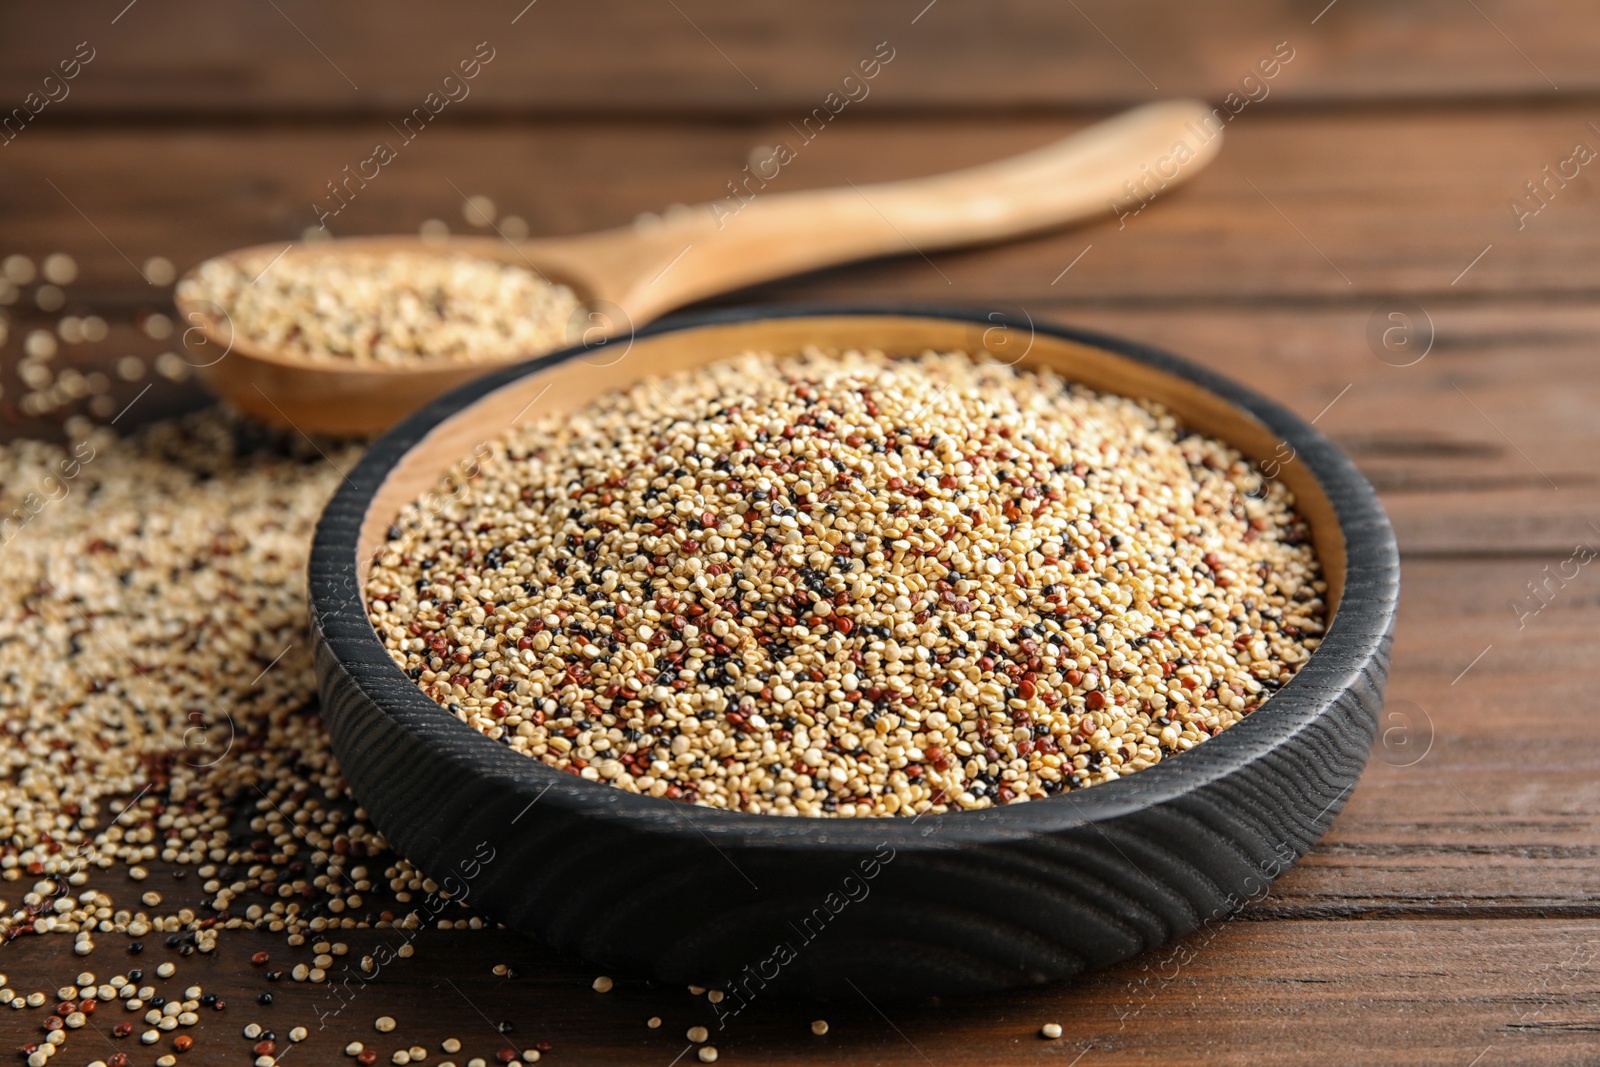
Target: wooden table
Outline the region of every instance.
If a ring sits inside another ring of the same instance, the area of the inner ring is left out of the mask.
[[[1228,5],[994,2],[747,4],[478,0],[451,5],[95,1],[80,5],[14,5],[0,11],[0,105],[11,109],[86,42],[94,54],[69,87],[0,149],[0,254],[69,252],[81,267],[63,310],[104,314],[112,336],[66,354],[85,366],[162,350],[130,324],[170,298],[139,275],[148,256],[167,256],[181,270],[220,249],[299,236],[341,168],[365,158],[479,41],[494,51],[464,99],[449,105],[331,223],[338,235],[412,231],[432,216],[463,230],[462,194],[485,194],[536,233],[574,233],[724,194],[757,147],[776,145],[885,40],[895,57],[773,183],[786,190],[922,174],[1036,146],[1126,104],[1163,95],[1238,93],[1221,160],[1186,189],[1141,214],[990,250],[896,258],[767,286],[725,302],[955,302],[1106,329],[1166,346],[1281,398],[1344,446],[1378,486],[1401,538],[1405,588],[1381,743],[1346,809],[1322,844],[1237,920],[1083,982],[944,1004],[757,1005],[714,1038],[726,1063],[975,1063],[1592,1064],[1600,1060],[1600,657],[1600,575],[1542,584],[1580,545],[1600,547],[1597,182],[1574,158],[1600,148],[1600,10],[1577,0],[1236,0]],[[604,996],[588,989],[593,969],[508,936],[433,931],[295,1055],[325,1063],[383,1013],[406,1021],[396,1038],[458,1036],[478,1055],[504,1045],[491,1024],[514,1021],[516,1044],[551,1041],[550,1063],[672,1063],[709,1007],[687,993],[624,982]],[[190,1060],[246,1063],[245,1019],[314,1025],[322,992],[284,982],[271,1009],[252,1004],[263,983],[244,958],[281,940],[264,934],[226,938],[218,956],[184,965],[236,1001]],[[0,969],[53,987],[79,969],[63,938],[6,944]],[[130,424],[196,403],[194,385],[163,382],[130,409]],[[20,418],[9,368],[3,383],[9,433],[50,433],[49,420]],[[55,319],[12,306],[8,369],[28,328]],[[1262,59],[1293,51],[1268,82],[1242,80]],[[37,1039],[0,1013],[0,1043]],[[806,1024],[825,1014],[833,1029],[821,1039]],[[1036,1036],[1052,1020],[1065,1032],[1055,1043]],[[119,408],[143,387],[117,384]]]

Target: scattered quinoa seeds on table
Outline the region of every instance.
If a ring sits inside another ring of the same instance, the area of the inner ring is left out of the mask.
[[[303,711],[315,698],[305,626],[304,568],[315,518],[339,475],[316,447],[233,417],[211,412],[154,427],[121,442],[102,431],[66,447],[25,441],[0,446],[0,515],[10,516],[17,497],[52,472],[71,477],[71,491],[18,528],[5,525],[6,566],[0,569],[0,671],[15,681],[0,689],[0,725],[13,740],[0,748],[0,878],[29,878],[34,890],[0,920],[4,936],[96,930],[130,936],[129,952],[142,950],[140,938],[161,933],[180,954],[210,951],[221,929],[248,926],[285,931],[374,922],[365,907],[342,918],[330,905],[379,891],[372,880],[388,866],[393,889],[421,888],[424,878],[392,856],[346,795],[318,718]],[[177,878],[194,872],[209,905],[205,912],[164,904],[155,890],[116,901],[106,885],[81,889],[90,871],[119,866],[134,883],[150,877],[153,862]],[[355,458],[355,449],[327,446],[342,463]],[[152,913],[123,907],[141,898]],[[154,969],[164,977],[175,965],[165,960]]]
[[[245,263],[213,258],[179,286],[179,296],[215,314],[221,308],[234,331],[267,348],[367,364],[403,364],[417,361],[488,362],[538,354],[569,344],[579,301],[569,288],[551,283],[522,266],[459,255],[292,252],[272,263],[269,256]]]
[[[1326,587],[1287,488],[1263,479],[1228,445],[1187,431],[1160,406],[953,354],[808,353],[799,357],[749,356],[614,392],[578,411],[528,422],[481,450],[477,477],[438,508],[409,507],[398,516],[366,587],[370,618],[397,663],[431,697],[481,732],[549,765],[633,792],[750,812],[810,816],[908,815],[1022,802],[1116,779],[1197,744],[1239,721],[1291,677],[1319,642]]]
[[[62,1040],[90,1031],[96,1012],[124,1008],[137,1014],[99,1027],[117,1039],[154,1043],[228,1005],[186,979],[182,957],[211,952],[223,930],[246,928],[286,935],[291,951],[307,943],[304,932],[379,926],[414,929],[423,922],[411,909],[439,887],[391,852],[347,793],[317,715],[306,622],[304,568],[316,516],[358,449],[326,442],[317,445],[214,411],[149,427],[121,441],[102,430],[60,445],[29,441],[0,444],[0,677],[0,886],[21,883],[22,895],[0,905],[0,939],[70,933],[74,952],[123,951],[135,958],[158,936],[179,959],[149,963],[150,980],[178,986],[158,991],[136,966],[99,984],[87,970],[55,997],[13,990],[0,978],[0,998],[19,1011],[54,1006]],[[50,491],[50,476],[70,487],[16,524],[28,493]],[[285,977],[262,951],[252,958],[267,982]],[[457,903],[442,913],[478,928],[484,922]],[[312,950],[340,955],[339,944],[318,940]],[[181,1053],[194,1038],[177,1032],[171,1048]],[[148,880],[169,878],[174,890],[152,891]],[[306,970],[308,981],[327,976],[320,966]],[[120,1051],[106,1058],[109,1067],[128,1061]],[[204,903],[171,903],[179,892]]]

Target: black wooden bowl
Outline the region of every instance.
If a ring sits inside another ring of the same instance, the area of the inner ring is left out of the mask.
[[[982,991],[1061,978],[1125,959],[1233,912],[1312,846],[1336,816],[1368,758],[1386,675],[1400,572],[1392,531],[1372,489],[1347,458],[1301,418],[1222,377],[1140,344],[992,315],[940,312],[763,309],[723,312],[666,322],[600,348],[574,348],[492,374],[435,402],[377,441],[328,506],[317,531],[309,572],[319,685],[336,755],[354,792],[391,843],[433,878],[500,922],[585,957],[600,970],[728,989],[719,1011],[734,1012],[778,983],[801,995],[899,996]],[[1127,778],[1035,802],[918,818],[820,819],[755,816],[640,796],[561,772],[490,740],[437,706],[394,664],[368,621],[361,592],[367,565],[401,507],[436,487],[445,470],[506,428],[531,402],[539,413],[568,410],[630,381],[756,350],[795,351],[808,344],[904,351],[965,349],[1023,365],[1047,365],[1094,388],[1160,400],[1192,428],[1228,441],[1252,459],[1276,464],[1310,524],[1336,612],[1322,644],[1291,682],[1235,727]]]

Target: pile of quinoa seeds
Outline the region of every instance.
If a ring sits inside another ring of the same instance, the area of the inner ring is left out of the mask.
[[[149,428],[130,440],[95,429],[64,445],[25,441],[0,445],[0,943],[0,1020],[32,1030],[21,1061],[39,1067],[82,1027],[83,1047],[67,1059],[123,1067],[142,1045],[159,1066],[195,1045],[198,1022],[229,1005],[197,985],[186,955],[213,953],[223,932],[243,928],[279,933],[284,946],[255,954],[260,1005],[271,1004],[273,982],[331,982],[375,974],[375,961],[349,949],[340,932],[354,928],[483,927],[484,921],[455,901],[434,907],[441,888],[392,852],[347,793],[317,713],[303,577],[311,534],[321,507],[359,451],[327,441],[316,444],[214,411]],[[59,937],[64,956],[42,977],[9,943],[33,934]],[[306,1032],[284,1026],[291,1043]]]
[[[629,791],[756,813],[817,816],[908,815],[1022,802],[1121,778],[1231,727],[1289,679],[1319,643],[1326,593],[1304,524],[1283,485],[1264,481],[1237,451],[1186,430],[1159,406],[952,354],[808,353],[792,359],[756,354],[609,395],[578,412],[526,423],[480,449],[480,475],[463,491],[401,513],[366,586],[371,619],[396,661],[426,693],[475,728],[532,758]]]
[[[420,360],[490,362],[537,354],[566,345],[572,338],[580,305],[573,292],[522,267],[456,254],[399,253],[383,254],[317,252],[288,253],[276,260],[209,260],[177,289],[180,300],[195,301],[211,312],[224,311],[234,331],[272,350],[372,364],[405,364]]]

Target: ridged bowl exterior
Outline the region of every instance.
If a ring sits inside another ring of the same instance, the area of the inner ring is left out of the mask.
[[[734,1012],[778,985],[793,995],[895,997],[976,992],[1053,980],[1116,963],[1231,914],[1313,846],[1335,818],[1362,770],[1376,731],[1389,657],[1400,569],[1392,531],[1370,485],[1336,447],[1287,410],[1209,372],[1140,345],[1069,329],[1027,327],[1119,353],[1188,379],[1246,409],[1289,444],[1322,484],[1344,533],[1348,572],[1337,614],[1320,647],[1291,682],[1245,720],[1199,746],[1120,780],[1026,804],[916,818],[840,819],[777,818],[687,806],[584,781],[494,743],[437,706],[395,666],[367,619],[357,584],[358,533],[372,496],[390,468],[437,422],[508,382],[574,356],[576,349],[503,371],[442,398],[378,441],[347,479],[320,521],[310,564],[312,619],[324,718],[349,785],[390,842],[424,871],[499,922],[582,956],[605,971],[729,989],[718,1011]],[[743,319],[831,313],[768,308],[679,319],[641,332],[639,336]],[[988,327],[996,316],[930,312]]]

